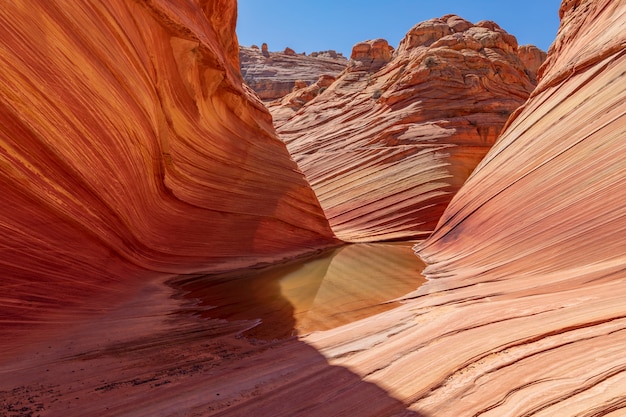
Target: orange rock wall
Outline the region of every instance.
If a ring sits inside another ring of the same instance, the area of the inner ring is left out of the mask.
[[[329,86],[303,106],[293,106],[303,95],[297,92],[270,106],[279,134],[311,184],[337,236],[346,241],[368,241],[422,238],[431,233],[450,200],[494,142],[510,114],[527,99],[534,86],[529,75],[533,72],[521,60],[516,39],[494,23],[485,21],[475,25],[457,16],[450,15],[420,23],[411,29],[395,51],[382,39],[356,44],[349,67]]]
[[[15,315],[35,313],[40,306],[58,302],[70,304],[115,282],[147,273],[181,274],[201,270],[215,271],[245,267],[317,249],[335,241],[314,195],[280,140],[276,138],[269,113],[243,84],[239,70],[237,39],[234,34],[236,1],[139,1],[110,0],[71,4],[55,1],[6,3],[0,10],[0,181],[0,243],[1,307]]]

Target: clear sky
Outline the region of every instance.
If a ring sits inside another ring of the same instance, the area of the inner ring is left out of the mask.
[[[481,20],[492,20],[518,39],[519,44],[533,44],[546,51],[554,39],[559,25],[558,11],[561,0],[355,0],[238,0],[238,21],[237,32],[240,44],[246,46],[267,42],[270,51],[281,51],[288,46],[298,52],[310,52],[333,49],[349,57],[353,44],[364,40],[384,38],[395,48],[409,29],[421,21],[453,13],[475,23]]]

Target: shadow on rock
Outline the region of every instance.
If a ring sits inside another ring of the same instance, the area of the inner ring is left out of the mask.
[[[287,286],[274,271],[264,277],[234,278],[181,277],[166,284],[158,280],[146,284],[144,289],[98,316],[79,317],[61,333],[50,332],[46,341],[32,345],[20,356],[0,367],[0,414],[12,417],[34,414],[69,417],[90,415],[107,416],[234,416],[311,417],[348,416],[354,417],[425,416],[408,409],[406,405],[375,384],[363,381],[360,376],[343,367],[331,365],[319,351],[297,338],[298,322],[314,305],[330,303],[323,279],[306,284],[293,277]],[[352,263],[359,248],[355,246],[325,260],[323,255],[307,273],[320,272],[338,289],[350,287],[337,271]],[[289,275],[297,271],[297,265],[288,265],[278,268]],[[321,315],[316,315],[316,322],[330,317],[326,308]],[[295,287],[302,287],[306,297],[294,296]],[[219,295],[198,301],[200,293]],[[352,308],[360,309],[359,302],[354,301]],[[377,280],[373,278],[363,278],[365,282]],[[372,255],[371,262],[378,263]]]

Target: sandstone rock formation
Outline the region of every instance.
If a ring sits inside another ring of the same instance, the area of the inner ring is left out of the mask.
[[[239,310],[233,319],[225,320],[197,317],[204,311],[159,282],[152,282],[124,303],[110,306],[102,313],[84,323],[74,323],[62,332],[46,332],[47,340],[22,346],[22,351],[0,365],[0,415],[8,417],[35,415],[74,417],[94,416],[117,417],[122,415],[142,417],[163,416],[276,416],[280,417],[375,416],[419,416],[406,410],[406,406],[377,385],[362,381],[360,376],[343,367],[333,366],[314,348],[294,337],[278,340],[250,340],[240,334],[254,325],[254,320],[241,320],[242,315],[252,319],[254,311]],[[321,287],[314,301],[320,296],[328,301],[320,306],[325,326],[344,319],[331,305],[344,307],[339,295],[346,275],[334,268],[352,267],[355,263],[369,275],[364,284],[382,288],[382,293],[370,292],[370,297],[378,298],[385,295],[394,285],[388,285],[375,276],[396,268],[376,263],[390,256],[388,249],[380,251],[363,263],[359,254],[364,245],[351,245],[339,249],[342,262],[333,257],[328,270],[331,280],[326,291]],[[262,323],[285,328],[288,334],[294,318],[307,328],[313,324],[276,293],[275,303],[253,305],[274,316],[283,314],[281,322]],[[235,292],[227,299],[240,302],[253,299],[263,294],[239,291],[241,297],[237,301]],[[347,302],[354,310],[349,314],[363,314],[360,304],[351,301],[352,289],[348,284]],[[414,279],[406,270],[396,277],[402,286]],[[406,257],[392,256],[389,261],[406,261]],[[277,304],[284,306],[284,311],[271,311]],[[260,290],[255,284],[244,289]],[[394,303],[377,307],[394,308]],[[341,285],[338,292],[331,289],[337,284]],[[410,248],[404,247],[409,256],[413,257]],[[287,289],[292,296],[295,287]]]
[[[275,125],[281,125],[292,117],[307,103],[315,98],[329,87],[337,79],[333,76],[325,74],[320,76],[317,81],[309,85],[304,80],[297,80],[294,84],[292,92],[279,99],[273,101],[267,104],[267,106],[271,112]]]
[[[524,65],[526,67],[527,73],[532,82],[536,84],[537,80],[537,73],[539,69],[547,57],[546,53],[533,45],[523,45],[518,47],[518,54]]]
[[[234,33],[236,1],[188,2],[106,0],[71,5],[54,1],[4,4],[0,11],[0,53],[3,69],[0,74],[0,239],[2,246],[0,253],[0,310],[2,330],[45,314],[55,321],[47,307],[63,304],[64,308],[86,302],[89,296],[124,286],[130,292],[137,276],[230,270],[279,260],[326,246],[336,242],[313,193],[275,133],[269,113],[244,85],[239,72],[238,47]]]
[[[421,293],[439,294],[437,304],[448,310],[434,321],[446,332],[436,331],[413,354],[438,358],[427,365],[428,373],[414,372],[421,379],[422,391],[414,394],[415,407],[433,415],[538,415],[542,416],[623,415],[626,406],[625,361],[622,349],[626,340],[626,286],[626,201],[624,197],[626,173],[626,2],[603,0],[565,0],[560,8],[561,26],[544,67],[540,70],[540,83],[527,103],[512,117],[504,133],[447,208],[433,235],[419,247],[419,254],[431,264],[425,271],[432,280]],[[383,381],[410,360],[408,355],[380,374]],[[454,355],[440,354],[455,350]]]
[[[523,50],[524,64],[514,37],[492,22],[470,23],[454,14],[420,23],[411,29],[395,51],[382,39],[355,44],[348,68],[330,85],[321,90],[319,82],[309,90],[299,90],[270,105],[277,130],[314,189],[337,236],[346,241],[365,241],[420,238],[431,233],[448,202],[491,146],[511,113],[525,101],[534,87],[532,81],[537,61],[530,58],[529,48]]]
[[[10,357],[0,354],[0,414],[14,417],[26,415],[77,416],[307,416],[411,417],[484,416],[619,416],[626,408],[626,315],[624,304],[626,208],[622,196],[626,167],[624,163],[626,40],[626,3],[609,0],[565,0],[561,8],[562,24],[535,93],[505,128],[504,134],[452,201],[432,237],[419,247],[430,263],[430,281],[381,314],[333,329],[279,340],[248,340],[240,335],[255,325],[254,320],[199,319],[202,308],[187,297],[173,282],[160,277],[134,289],[127,280],[116,302],[103,307],[92,303],[90,313],[40,336],[45,339],[24,345],[4,336],[0,350],[20,349]],[[24,82],[17,89],[14,79],[2,74],[2,94],[2,224],[3,259],[2,330],[11,323],[5,318],[17,307],[11,297],[28,281],[3,281],[13,273],[6,266],[50,273],[52,278],[94,264],[67,287],[63,300],[74,301],[83,282],[99,293],[112,283],[88,280],[109,272],[121,277],[112,249],[109,266],[84,256],[100,241],[69,232],[63,210],[84,201],[114,204],[113,199],[148,199],[140,214],[159,201],[150,193],[95,194],[84,191],[96,177],[105,184],[130,170],[124,165],[99,176],[99,161],[129,141],[111,141],[108,148],[81,146],[80,140],[67,147],[58,135],[55,148],[38,141],[28,152],[17,152],[47,133],[37,122],[73,133],[69,127],[82,127],[84,141],[118,132],[115,120],[138,140],[144,126],[157,126],[172,136],[187,119],[171,97],[150,101],[169,86],[161,77],[151,91],[148,86],[168,55],[151,55],[140,46],[157,35],[160,54],[179,44],[169,31],[176,31],[176,16],[190,24],[205,21],[198,9],[170,9],[160,4],[110,1],[96,9],[98,3],[73,7],[71,15],[50,1],[26,9],[8,3],[0,12],[4,70]],[[207,94],[223,124],[210,124],[226,137],[251,130],[257,133],[224,143],[212,130],[201,130],[221,147],[205,144],[212,157],[254,136],[263,148],[274,145],[270,127],[263,136],[249,126],[265,113],[242,95],[236,115],[227,110],[222,88],[207,81],[222,77],[228,92],[239,91],[229,79],[234,62],[215,60],[234,43],[217,37],[202,54],[207,66],[222,62],[223,73],[206,66]],[[208,33],[222,33],[230,3],[213,0],[203,10],[213,23]],[[53,184],[49,177],[26,174],[41,169],[82,169],[83,183],[70,175]],[[30,308],[39,309],[42,297],[60,298],[49,281],[44,288],[28,288]],[[145,67],[128,88],[111,89],[124,80],[109,73],[126,61],[125,74]],[[126,39],[133,44],[107,66],[87,65],[109,56],[103,53]],[[199,245],[204,219],[193,216],[184,232]],[[112,92],[74,101],[62,120],[59,106],[100,86]],[[81,37],[84,54],[71,53],[74,43],[58,41],[80,35],[86,26],[93,37]],[[21,212],[43,213],[56,202],[56,210],[40,220],[37,230]],[[37,77],[65,62],[69,78]],[[371,257],[357,268],[379,269],[384,280],[383,258]],[[109,223],[101,222],[89,232],[76,218],[76,230],[93,237]],[[51,58],[32,71],[23,62],[36,63],[38,55]],[[145,165],[162,161],[145,147]],[[169,174],[180,163],[175,157],[160,171]],[[54,93],[49,101],[37,99],[38,88]],[[124,211],[110,221],[139,220]],[[110,108],[126,96],[123,114]],[[25,36],[45,27],[50,37]],[[60,191],[74,191],[75,199],[59,199]],[[8,140],[19,126],[24,141]],[[84,160],[98,170],[65,163]],[[137,126],[133,122],[142,114],[154,117]],[[282,172],[280,159],[274,155],[273,172]],[[464,27],[462,19],[450,19],[449,27]],[[167,62],[170,75],[179,74],[178,66]],[[45,226],[54,233],[55,241],[40,232]],[[48,179],[44,194],[32,193]],[[172,88],[171,94],[181,94],[194,89]],[[86,123],[96,117],[105,129]],[[58,316],[45,315],[46,322],[58,321]],[[180,37],[202,32],[178,31]],[[121,35],[106,38],[107,29]],[[86,111],[97,105],[103,113]],[[158,116],[167,110],[176,117]],[[129,260],[141,254],[126,252]],[[344,252],[358,252],[356,244]]]
[[[264,44],[264,52],[260,52],[256,49],[242,46],[240,50],[241,71],[245,81],[258,95],[265,102],[279,99],[292,92],[296,81],[301,80],[312,85],[321,75],[335,76],[345,69],[348,62],[347,59],[333,51],[328,51],[313,53],[308,56],[301,54],[297,54],[291,48],[287,48],[282,52],[269,52],[267,44]]]
[[[351,72],[360,71],[362,70],[370,72],[375,72],[390,61],[392,59],[393,49],[385,39],[377,39],[376,40],[361,42],[355,45],[352,49],[350,67]]]

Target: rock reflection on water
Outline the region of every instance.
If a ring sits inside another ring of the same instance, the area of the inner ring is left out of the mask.
[[[248,329],[244,334],[250,337],[262,339],[274,339],[321,330],[326,330],[379,313],[394,307],[395,303],[391,301],[414,290],[424,282],[421,272],[425,265],[412,251],[413,242],[397,242],[393,243],[351,244],[324,253],[318,256],[287,265],[243,273],[202,277],[183,284],[182,288],[189,293],[185,297],[198,299],[201,306],[208,307],[200,312],[204,317],[230,320],[242,320],[242,328]]]

